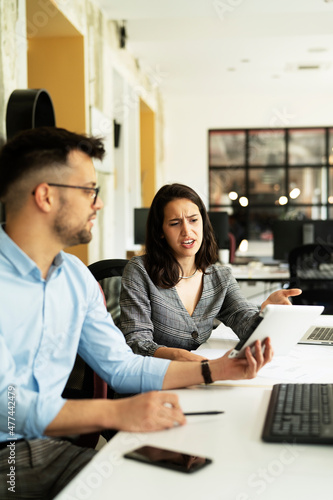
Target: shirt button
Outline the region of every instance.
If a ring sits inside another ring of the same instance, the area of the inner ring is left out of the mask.
[[[198,337],[199,336],[197,331],[193,331],[191,335],[193,339],[197,339]]]

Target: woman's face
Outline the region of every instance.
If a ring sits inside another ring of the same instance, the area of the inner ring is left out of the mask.
[[[182,198],[180,199],[175,199],[166,204],[164,211],[164,219],[162,227],[163,235],[171,249],[175,257],[178,261],[188,257],[194,257],[200,248],[202,243],[203,235],[203,223],[199,208],[192,201]]]

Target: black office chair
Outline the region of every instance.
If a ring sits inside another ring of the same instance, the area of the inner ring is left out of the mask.
[[[323,314],[333,314],[333,244],[324,242],[311,244],[296,247],[289,253],[289,260],[290,282],[289,288],[298,288],[302,289],[302,294],[292,298],[293,304],[300,305],[323,305],[325,308]]]
[[[115,393],[92,369],[78,354],[74,366],[62,395],[62,396],[67,399],[113,398]],[[121,278],[124,268],[128,261],[125,259],[109,259],[99,261],[88,266],[89,269],[99,283],[105,298],[105,304],[115,323],[119,323],[120,313],[120,307],[119,303],[120,295]],[[72,440],[77,445],[95,448],[98,443],[100,432],[81,435]],[[111,430],[102,432],[102,434],[108,441],[116,432]]]
[[[121,279],[124,269],[129,260],[126,259],[107,259],[98,261],[88,266],[89,269],[99,284],[104,294],[107,310],[111,315],[115,325],[119,327],[120,319],[120,301]],[[118,395],[109,385],[107,388],[107,397],[110,399],[114,399],[119,397],[123,397],[126,395]],[[113,437],[116,431],[111,430],[107,430],[102,432],[103,437],[108,441]]]
[[[108,386],[78,354],[77,354],[74,366],[61,396],[66,399],[92,399],[94,398],[103,399],[107,397]],[[84,447],[95,448],[99,440],[101,432],[94,432],[72,437],[72,442],[76,445]]]
[[[106,259],[104,260],[98,261],[88,266],[89,269],[99,283],[103,291],[105,297],[107,310],[110,313],[115,324],[119,327],[120,313],[120,307],[119,302],[120,298],[121,278],[124,269],[129,260],[125,259]]]

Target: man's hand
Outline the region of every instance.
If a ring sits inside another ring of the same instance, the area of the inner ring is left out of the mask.
[[[293,289],[282,289],[272,293],[262,304],[261,307],[261,311],[269,304],[270,304],[292,305],[291,304],[288,298],[289,297],[300,295],[302,292],[302,290],[295,288]]]
[[[258,339],[254,345],[254,356],[251,352],[251,348],[247,347],[245,351],[245,358],[228,358],[228,354],[232,351],[228,351],[223,357],[209,362],[213,380],[227,380],[250,379],[254,378],[262,367],[269,362],[270,362],[273,356],[273,352],[269,337],[264,342],[265,348],[263,354],[260,341]]]
[[[156,392],[150,392],[136,396],[116,400],[103,399],[77,400],[67,400],[61,410],[45,430],[45,435],[52,436],[62,436],[100,431],[104,429],[113,429],[137,432],[144,432],[167,429],[172,427],[176,424],[183,425],[186,421],[178,402],[178,396],[172,393]]]
[[[128,398],[113,400],[119,419],[114,428],[125,431],[140,432],[148,432],[172,428],[175,424],[182,425],[186,423],[186,419],[183,414],[178,402],[178,396],[172,393],[156,392],[150,392]]]

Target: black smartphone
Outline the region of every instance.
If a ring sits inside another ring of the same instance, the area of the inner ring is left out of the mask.
[[[188,473],[192,473],[212,463],[212,460],[206,457],[195,456],[168,449],[161,448],[150,446],[144,446],[125,454],[123,457],[153,465],[178,471]]]

